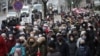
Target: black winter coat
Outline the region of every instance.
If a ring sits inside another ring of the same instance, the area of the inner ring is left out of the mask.
[[[75,56],[91,56],[90,53],[89,47],[85,46],[81,46],[77,49],[76,54]]]
[[[69,47],[67,43],[63,42],[62,42],[61,46],[57,41],[56,45],[57,51],[59,51],[60,52],[62,56],[69,56]]]
[[[75,56],[77,46],[76,48],[76,42],[68,42],[69,50],[69,52],[70,56]]]

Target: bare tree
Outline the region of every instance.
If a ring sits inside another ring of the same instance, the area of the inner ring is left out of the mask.
[[[81,2],[83,1],[81,0],[65,0],[66,4],[71,11],[71,8],[75,7],[79,7]]]

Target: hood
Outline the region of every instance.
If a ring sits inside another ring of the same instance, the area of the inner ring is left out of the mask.
[[[27,42],[26,46],[30,46],[29,44],[29,40],[32,39],[34,40],[34,44],[32,46],[33,47],[37,46],[37,42],[35,38],[33,37],[29,37],[27,41]]]

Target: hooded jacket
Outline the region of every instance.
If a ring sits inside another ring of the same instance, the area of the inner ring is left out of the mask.
[[[26,47],[26,55],[29,56],[36,56],[38,50],[37,43],[36,39],[32,37],[31,37],[27,40]],[[34,43],[32,44],[30,44],[30,39],[33,39],[34,41]]]
[[[26,56],[25,51],[25,47],[24,47],[21,45],[16,45],[19,43],[16,43],[16,44],[11,50],[9,55],[14,55],[16,48],[21,48],[21,56]]]

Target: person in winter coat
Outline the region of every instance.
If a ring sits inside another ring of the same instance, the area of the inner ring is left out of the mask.
[[[56,46],[57,51],[59,51],[60,52],[62,56],[69,56],[69,48],[68,44],[64,41],[62,37],[57,37],[57,41]]]
[[[12,47],[14,46],[16,42],[15,39],[12,34],[9,34],[9,37],[6,43],[7,45],[8,52],[10,52]]]
[[[11,52],[10,50],[9,56],[26,56],[25,49],[26,48],[22,46],[19,39],[18,39],[14,47],[12,47]]]
[[[100,39],[96,41],[96,56],[100,56]]]
[[[76,45],[78,49],[80,44],[78,43],[82,40],[86,40],[86,31],[81,31],[80,38],[78,38]]]
[[[61,53],[57,51],[56,50],[56,46],[54,42],[50,42],[48,46],[48,51],[47,56],[61,56]]]
[[[26,40],[24,36],[20,36],[19,38],[21,45],[25,46]]]
[[[26,46],[26,56],[37,56],[38,47],[36,46],[38,46],[37,43],[36,39],[34,37],[30,37],[27,41]]]
[[[94,27],[93,26],[89,26],[87,31],[87,35],[86,42],[89,47],[90,47],[92,55],[91,53],[91,56],[95,56],[95,46],[94,42],[95,38],[95,34]]]
[[[68,44],[69,48],[69,52],[70,56],[75,56],[76,51],[77,47],[76,46],[76,42],[74,37],[72,33],[71,35],[70,33],[69,38]]]
[[[40,49],[41,56],[46,56],[47,54],[47,48],[46,44],[47,46],[46,38],[42,36],[37,39],[38,45],[39,50]]]
[[[96,56],[100,56],[100,30],[97,34],[97,39],[95,41],[96,52]]]
[[[80,43],[79,47],[76,52],[76,55],[74,56],[92,56],[90,54],[90,50],[88,46],[85,44],[85,40],[81,39],[79,43]]]
[[[7,52],[7,47],[5,41],[1,35],[0,37],[0,56],[6,56],[8,51]]]

